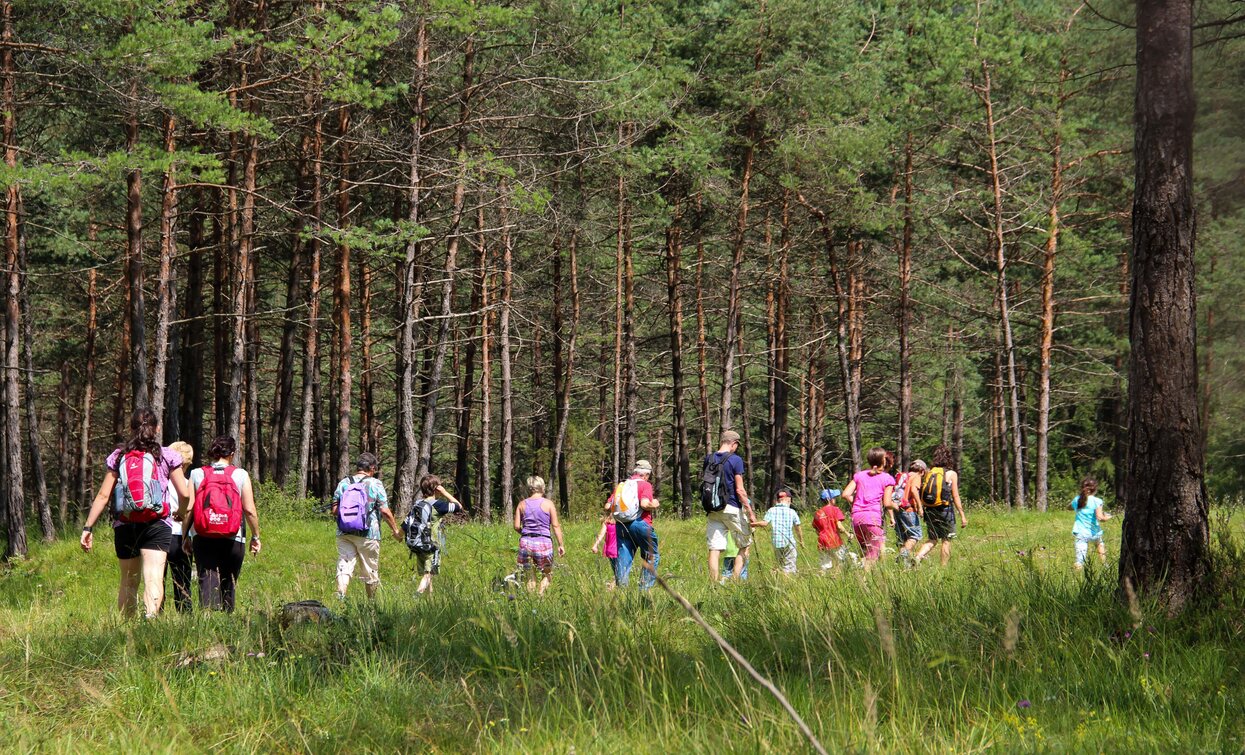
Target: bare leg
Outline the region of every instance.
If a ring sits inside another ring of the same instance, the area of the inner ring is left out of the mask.
[[[140,556],[144,587],[144,593],[143,597],[145,614],[148,618],[156,616],[160,612],[164,597],[164,577],[167,554],[164,550],[145,550],[140,550]]]
[[[1106,554],[1106,550],[1105,543],[1099,542],[1097,546],[1098,553],[1100,557],[1101,562],[1105,565],[1107,563]]]
[[[941,542],[941,552],[940,557],[941,565],[944,566],[948,565],[951,553],[951,543],[948,539]]]
[[[352,575],[344,573],[339,573],[337,576],[337,595],[344,598],[347,593],[349,583]]]
[[[739,555],[734,562],[733,569],[733,577],[737,580],[741,579],[742,571],[749,558],[750,552],[750,546],[739,549]]]
[[[931,552],[935,545],[935,542],[931,540],[922,544],[916,555],[917,561],[921,561]]]
[[[546,573],[542,575],[542,578],[539,584],[538,595],[543,596],[548,588],[550,584],[550,575]]]
[[[429,573],[424,573],[417,588],[417,593],[431,593],[432,589],[432,575]]]
[[[712,584],[717,584],[720,579],[720,573],[719,562],[722,551],[714,550],[708,550],[708,560],[710,580]]]
[[[140,558],[119,559],[120,575],[120,580],[117,604],[119,612],[126,617],[132,617],[135,613],[137,598],[137,590],[142,568]]]

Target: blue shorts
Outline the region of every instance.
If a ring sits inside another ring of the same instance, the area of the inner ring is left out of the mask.
[[[895,528],[898,546],[902,547],[905,542],[913,540],[919,541],[924,536],[920,519],[915,512],[909,509],[897,511]]]

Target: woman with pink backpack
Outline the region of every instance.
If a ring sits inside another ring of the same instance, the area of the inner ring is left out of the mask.
[[[138,584],[141,577],[144,584],[143,599],[145,616],[152,619],[160,612],[164,595],[164,574],[168,548],[172,539],[171,512],[165,495],[169,484],[184,498],[191,494],[181,467],[183,460],[179,453],[159,444],[159,419],[151,409],[139,409],[131,417],[132,438],[107,457],[104,478],[89,511],[79,543],[88,554],[94,545],[93,528],[108,504],[112,501],[114,545],[120,568],[120,582],[117,605],[123,615],[132,616],[136,613]]]
[[[192,540],[184,540],[183,547],[189,552],[192,548],[198,577],[201,609],[234,612],[236,596],[236,586],[246,552],[248,525],[250,529],[250,554],[257,555],[261,548],[258,519],[250,476],[246,470],[234,466],[233,461],[237,448],[236,440],[228,436],[219,436],[212,443],[207,457],[211,463],[190,473],[191,486],[194,491],[190,516],[193,526],[189,533]]]

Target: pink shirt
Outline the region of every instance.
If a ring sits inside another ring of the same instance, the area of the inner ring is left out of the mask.
[[[606,523],[606,534],[603,555],[607,558],[612,559],[618,557],[618,550],[617,531],[615,522],[610,521]]]
[[[856,487],[852,510],[852,524],[881,526],[882,520],[883,496],[886,488],[895,486],[895,480],[889,473],[883,472],[874,474],[869,470],[861,470],[853,477]]]

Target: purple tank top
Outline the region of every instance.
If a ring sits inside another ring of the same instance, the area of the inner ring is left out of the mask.
[[[528,537],[538,537],[549,538],[551,534],[551,519],[550,514],[543,510],[542,505],[545,499],[538,497],[532,497],[524,501],[521,536]]]

